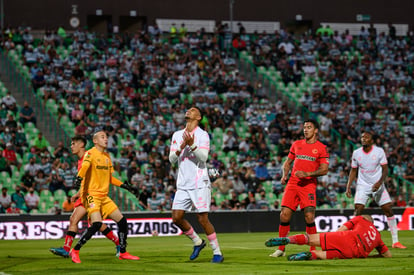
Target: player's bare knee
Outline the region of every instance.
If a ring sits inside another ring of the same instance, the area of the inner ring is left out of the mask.
[[[290,221],[292,214],[293,213],[289,212],[291,211],[285,208],[282,208],[280,215],[280,221],[284,223],[290,222]]]

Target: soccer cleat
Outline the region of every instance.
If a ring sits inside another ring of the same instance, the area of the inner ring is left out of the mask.
[[[403,245],[399,242],[395,242],[397,243],[392,244],[392,248],[406,249],[407,247]]]
[[[58,247],[60,248],[50,248],[49,251],[56,255],[61,256],[65,258],[68,258],[69,256],[69,252],[68,252],[62,247]]]
[[[265,244],[268,247],[272,247],[282,245],[286,245],[290,243],[290,242],[289,238],[285,237],[281,237],[277,238],[272,238],[266,241]]]
[[[278,248],[275,252],[269,255],[271,257],[275,257],[275,258],[284,256],[286,255],[285,251],[279,249]]]
[[[73,263],[81,263],[81,261],[79,257],[79,250],[71,249],[70,253],[69,254],[71,257]]]
[[[120,253],[119,258],[121,260],[139,260],[140,258],[136,256],[134,256],[130,254],[127,252],[123,253]]]
[[[119,257],[120,255],[120,245],[118,245],[114,248],[116,248],[116,257]]]
[[[204,247],[206,246],[206,243],[203,239],[202,242],[200,245],[194,246],[192,254],[190,256],[190,260],[192,260],[196,259],[199,255],[199,254]]]
[[[224,259],[223,255],[220,255],[217,254],[213,255],[213,257],[211,261],[213,263],[221,263],[225,260]]]
[[[288,261],[299,261],[310,260],[312,257],[312,253],[310,252],[299,252],[301,253],[293,254],[288,256]]]

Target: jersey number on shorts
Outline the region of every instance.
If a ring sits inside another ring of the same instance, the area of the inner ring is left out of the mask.
[[[313,193],[309,193],[308,195],[308,199],[311,201],[315,200],[314,195]]]
[[[94,201],[93,200],[93,196],[88,196],[87,199],[89,205],[93,203]]]

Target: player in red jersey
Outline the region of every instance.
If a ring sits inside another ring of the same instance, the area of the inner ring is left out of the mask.
[[[290,230],[290,221],[293,214],[299,205],[303,211],[304,210],[306,226],[306,232],[309,234],[316,234],[316,226],[314,221],[315,217],[316,201],[316,193],[317,177],[327,174],[329,163],[329,155],[324,144],[318,141],[318,134],[319,124],[314,120],[305,120],[303,130],[305,138],[294,142],[291,147],[287,158],[283,165],[283,173],[281,182],[284,186],[287,183],[282,200],[280,218],[279,233],[279,237],[286,237]],[[269,255],[273,257],[285,256],[285,246],[281,245],[275,252]],[[292,162],[293,167],[289,181],[287,181]]]
[[[72,201],[76,200],[73,213],[70,218],[70,222],[68,230],[65,238],[65,242],[63,247],[49,249],[52,253],[64,257],[69,257],[69,252],[72,245],[74,239],[78,231],[78,224],[81,219],[85,216],[87,212],[80,199],[79,192],[72,197]],[[86,151],[85,147],[87,143],[86,139],[81,136],[76,136],[72,138],[71,146],[71,150],[73,154],[78,156],[78,171],[80,168]],[[112,230],[108,228],[105,224],[102,224],[100,230],[109,240],[113,241],[116,246],[116,256],[119,256],[120,248],[119,241],[118,237],[114,234]]]
[[[378,251],[379,255],[374,256],[388,257],[392,257],[391,253],[382,240],[380,233],[375,227],[371,216],[366,215],[357,216],[346,222],[335,232],[329,232],[309,235],[305,234],[294,235],[289,237],[276,238],[270,239],[264,244],[267,246],[272,246],[292,244],[316,246],[321,247],[323,250],[313,250],[309,252],[303,252],[291,255],[288,258],[289,261],[311,260],[318,259],[340,259],[363,258],[367,258],[374,248]]]

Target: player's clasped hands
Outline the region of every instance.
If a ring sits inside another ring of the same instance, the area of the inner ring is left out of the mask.
[[[194,135],[191,135],[189,132],[185,131],[184,130],[183,139],[183,143],[181,145],[181,149],[185,149],[183,148],[187,145],[191,146],[194,142]]]

